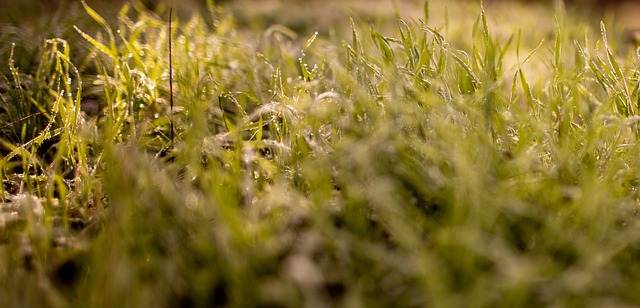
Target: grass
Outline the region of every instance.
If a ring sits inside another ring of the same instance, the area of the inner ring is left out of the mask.
[[[189,18],[174,18],[170,32],[162,6],[154,13],[139,5],[125,6],[112,19],[84,4],[82,17],[55,15],[61,25],[77,25],[37,43],[21,33],[30,26],[21,24],[0,51],[4,64],[0,86],[1,173],[3,184],[0,193],[0,307],[261,306],[609,306],[638,305],[640,237],[638,215],[640,86],[637,67],[640,58],[613,25],[594,26],[567,11],[543,9],[518,29],[500,25],[501,7],[456,2],[447,8],[433,0],[419,17],[404,17],[399,9],[387,16],[357,17],[314,29],[313,13],[304,24],[259,26],[238,21],[231,4],[213,5]],[[173,42],[173,94],[169,90],[169,36]],[[528,33],[540,20],[547,20],[552,26]],[[87,112],[88,105],[97,106],[95,114]],[[458,22],[447,16],[454,11]]]

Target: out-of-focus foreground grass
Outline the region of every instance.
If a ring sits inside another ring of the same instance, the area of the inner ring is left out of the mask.
[[[0,100],[0,307],[297,306],[616,306],[640,304],[640,225],[638,218],[640,175],[640,87],[636,46],[608,16],[601,25],[562,8],[535,4],[509,4],[457,2],[338,3],[237,2],[218,4],[210,3],[179,8],[169,32],[167,4],[149,8],[137,3],[116,7],[72,3],[48,14],[16,19],[17,13],[2,16]],[[173,42],[173,100],[170,92],[169,37]]]

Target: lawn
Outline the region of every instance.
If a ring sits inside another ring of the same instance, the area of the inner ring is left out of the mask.
[[[199,307],[220,306],[391,307],[640,306],[640,140],[640,53],[627,26],[609,13],[586,16],[580,8],[528,2],[408,1],[389,2],[251,1],[176,5],[174,0],[148,8],[138,2],[115,7],[99,2],[73,3],[57,8],[41,7],[25,18],[15,18],[26,7],[5,5],[0,28],[0,307]]]

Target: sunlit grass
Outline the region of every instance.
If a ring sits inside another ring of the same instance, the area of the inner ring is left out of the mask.
[[[171,30],[161,8],[154,13],[137,4],[123,7],[112,22],[86,4],[83,8],[93,26],[76,25],[74,45],[66,35],[45,41],[32,67],[17,66],[14,54],[6,53],[8,69],[0,84],[1,175],[0,256],[0,306],[241,306],[569,306],[638,304],[640,236],[638,221],[640,87],[635,50],[605,26],[592,29],[567,12],[542,9],[520,29],[505,28],[478,4],[452,4],[451,11],[473,13],[454,23],[438,3],[423,7],[420,17],[406,17],[391,4],[392,15],[375,20],[355,16],[340,28],[324,25],[313,31],[313,20],[300,29],[274,24],[260,31],[240,23],[227,8],[211,4],[190,19],[175,18]],[[173,42],[173,93],[169,92],[169,36]],[[542,19],[552,24],[540,34],[524,33]]]

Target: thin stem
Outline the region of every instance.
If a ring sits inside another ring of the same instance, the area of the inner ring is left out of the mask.
[[[174,134],[173,111],[173,104],[174,106],[173,97],[173,84],[172,51],[172,31],[171,33],[172,25],[172,8],[170,8],[169,17],[169,30],[168,34],[169,40],[168,38],[169,44],[169,73],[170,73],[169,77],[170,87],[169,86],[170,92],[170,127],[171,145],[172,149],[174,145]]]
[[[44,114],[46,113],[44,111],[40,111],[26,116],[8,123],[2,126],[0,126],[0,130],[8,127],[18,123],[26,120],[33,117]]]

